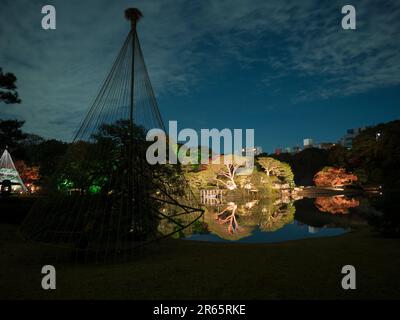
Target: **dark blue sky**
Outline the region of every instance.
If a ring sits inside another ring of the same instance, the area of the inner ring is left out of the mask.
[[[164,120],[178,120],[179,128],[254,128],[256,145],[260,145],[266,150],[301,144],[303,138],[309,137],[318,142],[337,141],[348,128],[375,124],[400,118],[400,2],[371,0],[354,2],[332,1],[267,1],[263,0],[141,1],[44,1],[3,0],[0,15],[0,67],[17,75],[20,95],[23,100],[22,105],[0,105],[0,118],[18,118],[26,120],[26,130],[47,137],[70,140],[94,97],[128,31],[128,24],[123,17],[123,10],[130,6],[137,6],[143,11],[144,17],[139,26],[139,33],[148,69]],[[57,8],[57,28],[54,32],[41,30],[41,6],[52,3]],[[341,30],[341,6],[352,3],[357,9],[357,30]]]

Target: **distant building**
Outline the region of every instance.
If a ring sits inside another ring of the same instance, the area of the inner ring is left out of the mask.
[[[282,153],[282,149],[280,148],[276,148],[274,153],[276,154],[274,155],[278,155]]]
[[[284,149],[285,153],[291,153],[292,151],[293,150],[289,147],[287,147]]]
[[[326,142],[324,143],[319,143],[318,146],[319,149],[329,150],[330,149],[336,145],[335,143],[330,143]]]
[[[261,155],[263,152],[263,151],[262,147],[258,146],[253,147],[255,148],[243,148],[242,151],[242,155],[245,156],[246,154],[250,154],[254,153],[255,156]]]
[[[309,138],[307,138],[303,140],[303,144],[304,148],[312,148],[313,146],[313,139]]]
[[[340,143],[340,144],[346,148],[351,149],[352,147],[354,138],[363,131],[369,127],[362,127],[360,128],[355,128],[349,129],[347,130],[345,135],[341,138]]]

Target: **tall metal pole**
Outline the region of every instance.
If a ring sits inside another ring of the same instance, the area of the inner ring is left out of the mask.
[[[130,103],[129,120],[129,135],[128,144],[129,142],[128,151],[128,203],[130,215],[132,220],[131,231],[136,234],[138,230],[137,220],[135,216],[138,214],[137,209],[137,201],[134,201],[135,192],[134,187],[135,182],[133,172],[133,146],[134,142],[133,131],[135,100],[134,92],[135,90],[135,53],[136,31],[136,27],[138,20],[142,17],[142,13],[138,9],[134,8],[130,8],[125,11],[125,16],[131,23],[131,32],[132,42],[131,69]]]
[[[134,66],[135,60],[134,58],[135,54],[136,30],[136,26],[139,19],[143,16],[141,12],[136,8],[130,8],[125,10],[125,16],[131,23],[132,48],[131,67],[131,83],[130,110],[130,123],[133,124],[134,101],[134,94],[135,78],[134,79],[135,64]]]

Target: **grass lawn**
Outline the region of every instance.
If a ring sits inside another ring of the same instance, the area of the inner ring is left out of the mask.
[[[243,244],[207,243],[176,240],[169,240],[150,247],[138,255],[137,259],[128,263],[101,265],[84,265],[50,261],[46,258],[49,248],[36,244],[25,243],[16,236],[17,226],[2,224],[0,228],[0,298],[5,299],[337,299],[345,299],[400,298],[400,240],[379,238],[368,232],[350,233],[340,237],[302,240],[275,244]],[[52,291],[41,290],[41,267],[45,264],[53,264],[57,271],[57,289]],[[357,272],[357,290],[347,291],[341,289],[341,267],[347,264],[355,265]]]

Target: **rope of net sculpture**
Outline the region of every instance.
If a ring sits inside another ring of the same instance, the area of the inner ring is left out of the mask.
[[[198,200],[191,191],[178,165],[149,165],[145,157],[148,144],[145,138],[147,131],[153,128],[165,129],[146,67],[136,29],[137,22],[143,16],[138,9],[127,9],[124,14],[131,23],[131,29],[118,55],[93,104],[89,110],[59,167],[46,188],[47,196],[37,201],[21,227],[21,234],[28,240],[43,242],[69,249],[75,256],[89,260],[123,259],[131,256],[135,249],[151,242],[180,232],[191,225],[202,216],[203,210],[199,208]]]

